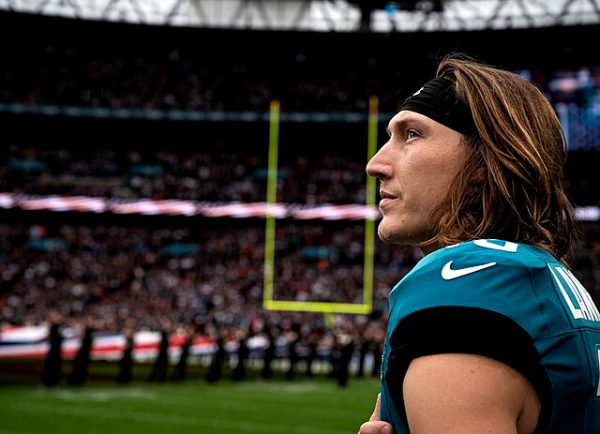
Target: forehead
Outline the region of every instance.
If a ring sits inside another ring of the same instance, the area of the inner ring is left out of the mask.
[[[416,123],[421,124],[425,126],[432,126],[438,123],[432,119],[422,114],[411,111],[403,110],[396,114],[390,121],[388,125],[389,128],[392,129],[398,126],[403,125],[409,123]]]

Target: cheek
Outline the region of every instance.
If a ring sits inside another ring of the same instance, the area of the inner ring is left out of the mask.
[[[407,200],[404,204],[413,211],[424,210],[431,208],[431,204],[440,201],[446,193],[448,188],[449,178],[446,170],[434,161],[429,161],[425,162],[415,162],[415,164],[408,167],[405,173],[403,185]]]
[[[424,187],[425,193],[431,202],[439,202],[446,196],[449,190],[450,186],[461,169],[462,165],[461,160],[454,155],[440,154],[442,155],[436,155],[434,159],[430,160],[430,164],[423,168],[423,172],[427,174],[427,178],[424,182]]]
[[[430,209],[438,205],[447,195],[452,178],[449,177],[445,174],[441,174],[438,176],[432,177],[427,184],[426,189],[424,192],[424,197],[429,209]]]

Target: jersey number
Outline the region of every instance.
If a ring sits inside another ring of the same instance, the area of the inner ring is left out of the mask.
[[[518,248],[518,244],[512,242],[504,241],[500,241],[504,244],[499,244],[493,243],[489,240],[483,239],[479,239],[472,242],[477,246],[494,250],[498,250],[515,253]]]

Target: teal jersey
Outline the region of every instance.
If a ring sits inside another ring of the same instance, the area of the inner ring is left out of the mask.
[[[402,382],[411,360],[424,355],[447,353],[471,353],[493,358],[509,365],[523,374],[535,388],[542,405],[537,433],[556,434],[600,434],[600,314],[589,294],[568,268],[547,252],[529,245],[497,240],[476,240],[440,249],[424,257],[392,290],[389,297],[390,313],[382,366],[381,419],[392,423],[395,434],[409,433],[402,397]]]

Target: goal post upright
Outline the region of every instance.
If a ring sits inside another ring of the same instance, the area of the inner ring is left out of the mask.
[[[363,277],[363,304],[369,306],[369,312],[372,307],[374,276],[375,225],[375,220],[369,216],[365,216],[364,262]],[[378,98],[372,95],[369,100],[368,133],[367,156],[367,163],[377,151],[377,137],[379,116],[378,103]],[[366,203],[367,209],[371,209],[375,207],[376,195],[376,181],[374,177],[367,176],[366,183]]]
[[[279,121],[280,111],[280,104],[278,100],[273,100],[270,105],[269,128],[269,144],[268,161],[267,184],[267,206],[265,235],[264,272],[264,281],[263,296],[265,308],[272,309],[271,305],[274,301],[273,296],[275,257],[275,235],[276,223],[275,208],[277,200],[278,156]]]

